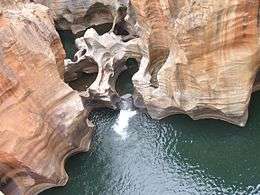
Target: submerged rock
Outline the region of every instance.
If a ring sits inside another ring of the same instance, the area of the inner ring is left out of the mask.
[[[43,190],[51,187],[65,185],[68,179],[68,177],[64,169],[64,162],[67,157],[76,152],[88,150],[92,131],[92,126],[87,119],[88,113],[84,108],[80,97],[77,92],[73,91],[62,79],[64,72],[63,60],[65,55],[59,36],[55,30],[53,21],[49,13],[47,7],[37,4],[14,1],[1,1],[0,6],[2,10],[0,17],[0,136],[0,191],[6,194],[36,194]]]

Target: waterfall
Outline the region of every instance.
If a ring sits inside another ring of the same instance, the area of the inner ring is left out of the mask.
[[[133,106],[132,100],[131,96],[127,95],[121,97],[120,110],[120,112],[117,119],[115,124],[113,126],[113,130],[124,140],[128,137],[127,130],[129,124],[129,120],[135,115],[138,113],[132,108]]]

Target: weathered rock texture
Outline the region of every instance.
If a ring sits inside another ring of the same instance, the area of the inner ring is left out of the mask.
[[[76,33],[90,27],[103,28],[102,24],[110,24],[106,34],[99,36],[93,28],[86,32],[85,36],[77,41],[79,50],[74,61],[66,61],[66,76],[68,80],[77,78],[77,72],[98,72],[97,79],[83,95],[86,101],[96,100],[106,106],[113,107],[118,96],[113,86],[118,75],[124,68],[124,62],[129,58],[136,58],[140,65],[139,71],[134,75],[135,96],[137,104],[145,107],[153,118],[159,119],[173,114],[184,113],[195,119],[206,118],[221,119],[242,126],[247,122],[248,105],[252,91],[260,89],[259,73],[255,81],[259,66],[259,0],[132,0],[131,2],[120,0],[75,0],[33,0],[50,7],[58,28],[72,30]],[[86,119],[88,112],[84,109],[79,95],[62,81],[64,70],[63,62],[64,54],[59,38],[54,28],[54,24],[46,7],[23,0],[1,0],[0,5],[0,165],[1,190],[7,193],[35,194],[44,189],[66,183],[67,177],[63,166],[65,158],[71,154],[88,148],[91,130]]]
[[[136,92],[153,118],[162,118],[173,114],[184,113],[190,115],[193,119],[210,118],[221,119],[241,126],[245,125],[247,120],[248,106],[256,74],[259,68],[259,0],[206,0],[174,0],[170,1],[166,0],[132,0],[132,4],[138,15],[139,22],[143,28],[143,39],[145,39],[149,48],[149,63],[140,65],[140,71],[133,77]],[[255,89],[259,88],[259,82],[256,82]]]
[[[4,1],[0,2],[1,13],[0,14],[0,136],[0,177],[1,181],[0,190],[7,194],[36,194],[41,191],[50,187],[63,185],[67,182],[68,177],[64,169],[64,160],[73,153],[88,149],[92,130],[86,118],[88,114],[84,108],[81,99],[77,93],[64,83],[61,77],[64,71],[63,63],[64,57],[64,52],[58,35],[54,27],[54,23],[46,6],[32,3],[17,3],[17,1]]]
[[[95,106],[104,106],[112,108],[116,108],[116,104],[121,100],[115,88],[115,83],[117,79],[119,74],[126,69],[125,64],[128,58],[133,58],[139,61],[142,57],[143,48],[141,48],[143,44],[141,40],[137,38],[124,41],[129,36],[118,36],[111,32],[107,33],[103,35],[99,35],[94,29],[88,29],[83,37],[76,39],[76,45],[79,50],[75,55],[75,62],[69,59],[65,60],[65,80],[68,82],[78,78],[78,73],[82,72],[89,73],[98,72],[97,77],[93,84],[86,91],[81,93],[81,96],[86,100],[88,104],[100,104]]]
[[[209,118],[221,119],[241,126],[245,125],[248,116],[248,104],[253,90],[259,89],[259,79],[255,80],[259,65],[259,0],[235,0],[231,1],[203,0],[152,0],[146,1],[132,0],[126,15],[128,30],[130,34],[137,34],[143,41],[142,45],[137,46],[145,49],[137,51],[140,64],[140,70],[133,78],[135,89],[135,96],[139,106],[145,106],[152,117],[158,119],[174,114],[185,113],[194,119]],[[103,74],[102,78],[110,77],[115,80],[116,77],[107,76],[119,72],[123,68],[112,60],[123,48],[118,51],[113,51],[112,55],[104,56],[108,60],[102,61],[99,57],[98,67],[104,67],[109,59],[113,65],[113,69],[104,72],[99,69],[99,76],[89,91],[99,91],[103,88],[100,84],[100,70]],[[98,49],[105,41],[96,35],[92,37],[92,42],[98,42],[91,45],[91,50],[95,52],[92,57],[99,53]],[[102,37],[110,41],[109,34]],[[82,61],[78,58],[76,64]],[[109,88],[108,81],[105,88]],[[126,43],[120,47],[126,47]],[[131,23],[132,28],[128,28]]]
[[[106,24],[110,24],[119,22],[122,18],[120,14],[120,10],[118,13],[118,8],[123,5],[128,6],[128,0],[33,0],[34,2],[39,3],[45,5],[51,9],[55,20],[56,20],[57,28],[64,30],[72,30],[75,34],[81,31],[83,31],[87,28],[92,27],[98,25]],[[102,27],[105,28],[105,26]]]

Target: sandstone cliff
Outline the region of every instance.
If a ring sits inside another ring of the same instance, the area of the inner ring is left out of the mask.
[[[146,108],[153,118],[160,119],[170,115],[182,113],[187,114],[194,119],[209,118],[221,119],[241,126],[245,125],[248,116],[248,104],[253,90],[259,89],[259,79],[255,80],[259,67],[259,0],[253,0],[249,1],[245,0],[224,1],[210,0],[175,0],[171,1],[165,0],[152,0],[146,1],[132,0],[128,7],[125,23],[129,34],[136,34],[130,40],[140,38],[143,42],[140,47],[145,49],[137,51],[140,64],[139,72],[134,75],[133,80],[135,88],[135,97],[137,105]],[[93,45],[97,51],[102,43]],[[109,59],[113,59],[118,53],[114,53]],[[96,86],[98,92],[101,86]],[[99,42],[98,36],[95,41]],[[102,66],[105,67],[105,61]],[[112,40],[108,38],[108,42]]]
[[[32,0],[50,7],[50,12],[46,7],[24,0],[15,1],[3,0],[0,3],[0,149],[0,176],[2,184],[0,190],[9,193],[34,194],[49,187],[66,184],[67,178],[63,165],[65,158],[74,152],[88,149],[92,128],[86,119],[88,114],[84,108],[80,96],[62,81],[63,74],[77,78],[77,71],[98,71],[98,78],[83,95],[86,102],[90,99],[103,101],[104,105],[114,107],[113,96],[118,97],[114,84],[118,75],[124,68],[124,62],[129,58],[136,58],[140,68],[133,78],[136,104],[147,109],[152,117],[158,119],[174,114],[184,113],[195,119],[206,118],[221,119],[242,126],[247,122],[248,105],[252,91],[260,89],[259,69],[259,0],[253,0],[150,0],[134,0],[130,3],[126,0],[93,0],[85,1],[53,0]],[[63,63],[64,53],[59,37],[54,27],[51,15],[55,18],[57,28],[71,30],[75,33],[94,27],[86,32],[85,36],[78,41],[78,52],[74,61],[66,61],[66,71]],[[107,28],[104,24],[109,24],[107,29],[103,30],[104,35],[98,35],[98,29]]]
[[[54,27],[54,23],[47,8],[41,5],[32,3],[18,3],[18,1],[4,1],[0,1],[0,117],[0,176],[1,180],[0,191],[9,194],[35,194],[47,188],[65,184],[68,178],[64,168],[64,159],[73,153],[88,149],[92,130],[91,126],[87,120],[88,112],[84,109],[80,96],[62,81],[64,70],[63,62],[65,54],[60,39]]]
[[[183,113],[190,115],[193,119],[208,118],[212,118],[221,119],[241,126],[245,125],[247,120],[248,106],[256,74],[259,68],[259,0],[235,0],[229,1],[225,0],[221,1],[215,0],[176,0],[172,1],[162,0],[152,0],[146,1],[132,0],[133,6],[138,14],[139,20],[144,27],[144,33],[143,37],[147,40],[147,44],[149,48],[149,63],[141,65],[140,70],[134,77],[134,82],[137,93],[150,114],[154,118],[162,118],[172,114]]]

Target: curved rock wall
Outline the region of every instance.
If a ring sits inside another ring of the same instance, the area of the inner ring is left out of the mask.
[[[124,37],[118,36],[111,32],[107,33],[103,35],[99,35],[94,29],[88,29],[83,37],[76,39],[76,44],[79,51],[75,54],[74,61],[67,59],[65,61],[65,80],[69,82],[70,81],[78,78],[78,72],[83,72],[87,73],[98,72],[97,77],[95,81],[88,87],[86,91],[81,92],[81,96],[86,100],[86,105],[91,105],[95,107],[108,107],[116,109],[117,108],[116,104],[120,102],[120,98],[115,88],[115,84],[119,74],[128,68],[125,65],[127,59],[132,58],[137,59],[139,63],[142,56],[142,47],[143,45],[142,40],[137,38],[124,41]]]
[[[144,37],[147,41],[149,49],[149,62],[142,65],[141,70],[134,77],[134,81],[136,92],[152,117],[159,119],[173,114],[184,113],[190,115],[193,119],[208,118],[212,118],[221,119],[244,127],[247,120],[248,106],[256,74],[259,68],[259,17],[259,0],[237,0],[231,1],[205,0],[175,0],[171,1],[165,0],[152,0],[146,1],[132,0],[133,5],[139,16],[139,20],[144,26]]]
[[[140,65],[139,71],[134,75],[135,99],[139,106],[145,107],[153,118],[159,119],[173,114],[184,113],[195,119],[206,118],[221,119],[242,126],[247,122],[248,105],[252,91],[259,89],[259,70],[259,0],[253,0],[170,0],[134,0],[130,3],[126,0],[61,1],[33,0],[51,7],[51,12],[47,7],[24,0],[15,1],[1,0],[0,5],[0,170],[1,185],[0,190],[8,194],[35,194],[50,187],[66,184],[67,176],[63,166],[65,158],[75,152],[88,149],[93,126],[86,119],[88,115],[77,92],[74,91],[63,82],[64,68],[64,51],[50,15],[54,16],[58,28],[72,30],[76,33],[92,26],[108,23],[113,24],[111,31],[104,35],[99,35],[93,30],[88,30],[79,43],[78,60],[69,62],[69,69],[73,72],[82,59],[91,58],[98,67],[98,78],[88,90],[84,98],[105,99],[105,104],[113,107],[112,96],[116,95],[113,84],[118,74],[123,68],[126,58],[136,58]],[[94,65],[88,62],[82,65],[84,71],[89,70]],[[115,24],[119,24],[118,33],[114,33]]]
[[[142,48],[148,51],[140,51],[139,55],[143,57],[140,63],[140,68],[138,73],[134,75],[133,80],[135,88],[135,98],[139,106],[145,107],[153,118],[160,119],[173,114],[186,113],[194,119],[209,118],[221,119],[242,126],[246,124],[248,112],[248,106],[252,91],[259,89],[259,81],[254,82],[259,68],[259,0],[236,0],[232,1],[202,0],[147,0],[143,1],[133,0],[128,4],[128,15],[124,18],[132,21],[132,33],[137,34],[143,41]],[[133,37],[129,40],[137,38]]]
[[[109,23],[113,23],[114,21],[120,19],[116,16],[118,15],[117,9],[123,4],[127,5],[129,0],[51,0],[53,1],[47,0],[33,0],[34,2],[42,4],[50,8],[51,9],[58,28],[62,30],[72,30],[75,34],[79,32],[83,31],[87,28],[97,25],[105,24]]]
[[[88,113],[84,108],[81,99],[78,94],[62,81],[64,70],[63,62],[65,54],[59,37],[54,27],[54,23],[46,6],[38,5],[31,3],[19,3],[11,1],[0,1],[1,10],[0,17],[0,136],[0,190],[6,194],[36,194],[45,189],[56,186],[63,185],[67,182],[68,177],[64,169],[64,160],[73,153],[87,150],[89,146],[92,129],[92,125],[86,120]]]

